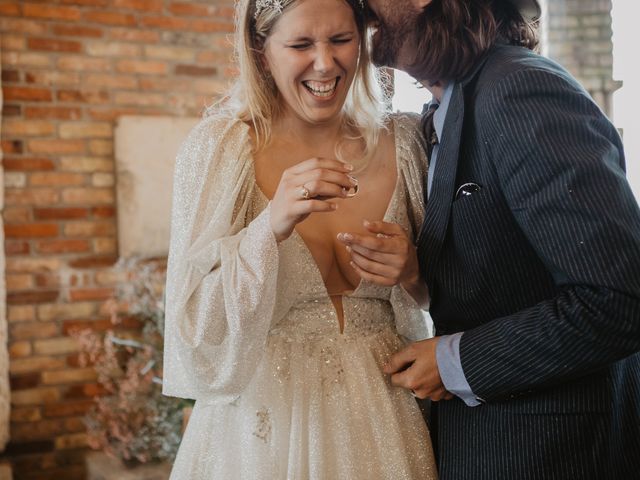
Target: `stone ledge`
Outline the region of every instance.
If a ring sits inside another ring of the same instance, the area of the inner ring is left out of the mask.
[[[171,465],[166,463],[154,464],[145,464],[132,468],[125,467],[119,460],[112,458],[101,452],[91,452],[86,455],[87,477],[88,480],[168,480],[171,469]],[[1,476],[0,480],[4,480]]]

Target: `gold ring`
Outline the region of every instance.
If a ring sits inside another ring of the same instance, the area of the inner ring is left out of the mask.
[[[359,185],[357,184],[353,187],[348,189],[344,189],[346,190],[346,196],[347,198],[351,198],[355,197],[358,193],[359,189]]]
[[[302,200],[308,200],[310,197],[310,191],[303,185],[301,186],[300,187],[299,194]]]

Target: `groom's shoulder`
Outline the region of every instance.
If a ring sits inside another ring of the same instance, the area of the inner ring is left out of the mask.
[[[545,78],[554,79],[554,83],[573,90],[582,88],[567,70],[553,60],[523,47],[507,45],[496,45],[488,54],[474,84],[477,93],[493,91],[502,83],[511,79],[518,78],[517,84],[523,89],[531,86]]]

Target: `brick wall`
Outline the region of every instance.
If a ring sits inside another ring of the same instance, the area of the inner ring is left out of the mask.
[[[569,70],[582,84],[606,113],[612,118],[612,94],[623,84],[613,80],[613,50],[612,35],[611,0],[546,0],[547,15],[545,24],[546,36],[546,45],[549,56],[555,59]]]
[[[167,0],[0,0],[0,21],[4,102],[2,128],[5,180],[5,240],[11,388],[12,392],[11,440],[4,455],[13,463],[15,479],[84,478],[83,460],[85,439],[82,417],[97,389],[93,369],[78,366],[76,344],[67,334],[74,327],[91,325],[103,330],[109,325],[101,304],[111,294],[115,279],[110,269],[117,256],[113,145],[114,122],[124,114],[198,116],[203,106],[223,90],[232,72],[229,34],[234,29],[232,0],[191,2]]]

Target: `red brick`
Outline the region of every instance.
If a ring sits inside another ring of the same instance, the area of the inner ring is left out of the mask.
[[[140,110],[137,108],[90,108],[89,113],[90,117],[95,120],[106,121],[115,121],[120,117],[124,115],[135,115],[140,113]],[[145,111],[145,115],[149,115],[149,112]],[[163,115],[164,113],[158,113]]]
[[[111,70],[111,60],[100,58],[89,58],[85,56],[73,55],[66,55],[58,57],[57,64],[58,69],[63,70],[79,71],[83,72],[92,71],[103,72]]]
[[[28,242],[20,241],[5,241],[5,253],[8,255],[22,255],[30,253],[30,246]]]
[[[82,269],[90,269],[107,267],[111,267],[117,262],[118,258],[114,256],[93,256],[89,257],[84,257],[73,260],[68,263],[71,268]]]
[[[73,222],[68,222],[64,227],[64,235],[70,237],[85,238],[99,236],[110,236],[115,235],[115,223],[111,221],[99,221],[95,221]]]
[[[91,384],[77,385],[73,385],[68,388],[64,398],[72,399],[77,398],[93,398],[97,396],[101,396],[106,394],[107,392],[104,387],[99,384],[95,383],[89,383]]]
[[[78,87],[81,83],[79,73],[75,72],[51,71],[39,70],[37,71],[27,72],[25,78],[27,83],[37,85],[44,87]]]
[[[2,134],[9,137],[38,136],[51,136],[55,130],[55,125],[51,122],[39,120],[26,120],[16,119],[3,122]]]
[[[49,25],[44,22],[24,19],[25,18],[3,18],[1,24],[3,31],[10,32],[23,33],[31,35],[42,35],[47,33]]]
[[[109,92],[102,90],[98,91],[94,90],[87,90],[83,91],[75,90],[59,90],[57,93],[58,100],[65,102],[81,103],[100,104],[109,103]]]
[[[138,10],[148,12],[162,12],[164,5],[164,0],[114,0],[113,5],[120,8]]]
[[[138,89],[138,79],[134,76],[107,74],[90,74],[85,77],[87,84],[97,87],[105,87],[111,89]]]
[[[201,76],[212,76],[217,74],[217,69],[214,67],[205,67],[194,65],[177,65],[175,68],[175,75]]]
[[[89,205],[112,204],[115,200],[114,190],[111,188],[71,188],[63,190],[62,194],[63,202],[71,204],[81,204],[82,206]]]
[[[40,384],[41,380],[40,373],[28,373],[30,374],[16,375],[10,375],[10,384],[11,390],[22,390],[36,387]],[[28,345],[31,345],[27,342],[18,342],[22,344],[25,343]]]
[[[123,73],[141,74],[162,75],[167,72],[167,64],[163,62],[155,61],[125,60],[117,62],[116,68],[118,72]]]
[[[233,33],[234,29],[234,24],[230,22],[223,22],[207,20],[193,20],[190,26],[190,31],[202,33],[216,33],[220,32]]]
[[[87,218],[89,214],[89,210],[86,208],[74,208],[71,207],[67,208],[37,208],[33,210],[34,217],[39,220],[54,220],[77,219]]]
[[[0,3],[0,16],[14,16],[16,17],[21,15],[19,5],[10,3]]]
[[[60,276],[56,274],[36,273],[34,276],[36,286],[40,288],[49,288],[47,289],[60,288],[61,284]]]
[[[37,407],[28,407],[20,408],[12,407],[11,409],[10,418],[11,422],[31,422],[40,420],[42,418],[40,408],[36,406]],[[14,462],[14,469],[16,466]],[[10,445],[13,447],[13,444]],[[13,448],[12,451],[13,454]]]
[[[32,186],[76,186],[84,184],[86,181],[86,175],[79,173],[55,172],[48,172],[44,173],[36,172],[29,175],[29,184]]]
[[[21,358],[30,356],[32,353],[31,343],[28,341],[17,341],[19,342],[14,342],[9,345],[9,352],[10,358]]]
[[[93,406],[94,402],[91,400],[81,400],[81,401],[58,403],[60,404],[48,404],[43,407],[43,412],[45,417],[67,417],[77,415],[83,415]]]
[[[90,251],[90,245],[88,241],[84,240],[73,240],[65,239],[63,240],[59,240],[41,241],[37,243],[36,248],[38,252],[47,254],[54,253],[80,253]],[[38,285],[42,287],[46,285]]]
[[[22,107],[19,105],[4,104],[2,108],[2,116],[6,118],[9,117],[14,117],[21,116],[22,114]]]
[[[25,290],[33,288],[33,276],[30,274],[9,274],[9,273],[5,275],[6,285],[7,290],[15,291],[20,290]]]
[[[55,420],[43,420],[38,422],[14,424],[11,433],[11,439],[15,441],[36,440],[41,440],[53,438],[64,430],[64,422],[57,419]],[[59,393],[55,387],[36,389],[40,391],[37,395],[31,394],[31,390],[25,390],[18,393],[22,394],[24,392],[30,392],[29,399],[23,403],[22,395],[20,395],[19,405],[31,405],[47,403],[53,403],[59,400]],[[59,478],[70,478],[64,472]],[[46,477],[40,475],[40,480],[44,480]],[[52,474],[52,471],[47,471],[47,475]],[[28,480],[35,479],[31,475]],[[50,478],[57,478],[55,477],[47,477]]]
[[[27,46],[27,42],[24,36],[19,34],[8,33],[2,32],[2,34],[0,37],[0,41],[2,44],[3,50],[8,51],[13,51],[11,50],[19,51],[26,50]]]
[[[62,40],[47,38],[28,38],[28,48],[32,50],[36,50],[56,52],[70,52],[77,53],[82,51],[82,43],[75,41]]]
[[[2,140],[0,144],[0,148],[5,155],[11,153],[23,153],[23,142],[19,140]]]
[[[4,83],[19,82],[20,80],[20,72],[15,70],[3,70],[1,76],[3,84]]]
[[[42,119],[76,120],[81,118],[82,112],[80,108],[68,107],[34,107],[28,106],[24,108],[24,114],[25,118]]]
[[[26,223],[31,221],[31,208],[26,206],[18,206],[16,207],[6,207],[3,213],[4,221],[7,223]]]
[[[85,150],[85,143],[81,140],[58,140],[60,139],[46,140],[35,139],[29,141],[28,146],[29,151],[33,153],[50,154],[64,154],[83,153]]]
[[[58,299],[60,293],[57,291],[32,291],[16,293],[7,293],[7,304],[13,305],[22,304],[34,304],[51,302]]]
[[[26,238],[49,237],[57,236],[59,232],[59,228],[57,224],[39,223],[34,223],[30,224],[9,224],[5,225],[5,234],[7,238]]]
[[[37,188],[39,189],[25,188],[21,188],[17,189],[5,189],[5,203],[9,206],[18,205],[41,206],[48,206],[59,201],[60,196],[58,191],[53,189]]]
[[[208,5],[188,3],[179,2],[175,2],[170,5],[169,9],[174,15],[187,16],[205,17],[212,16],[216,12],[217,8],[212,5]]]
[[[5,101],[17,100],[18,101],[52,101],[53,97],[51,91],[47,89],[23,87],[14,87],[8,86],[3,88],[4,98]]]
[[[53,25],[52,28],[54,34],[60,36],[85,37],[95,38],[99,38],[103,36],[103,30],[98,28],[89,27],[72,25]]]
[[[5,158],[3,162],[5,171],[29,171],[48,170],[52,170],[56,167],[51,159],[31,157],[29,158]]]
[[[136,25],[136,20],[133,15],[107,11],[92,11],[84,13],[84,20],[88,22],[93,22],[108,25],[131,26]]]
[[[110,0],[58,0],[63,4],[71,5],[88,6],[92,6],[103,7],[109,4]]]
[[[160,42],[160,35],[158,32],[149,30],[137,30],[121,28],[113,28],[109,30],[109,37],[116,40],[122,40],[132,42],[155,43]]]
[[[149,106],[154,107],[159,107],[167,104],[167,95],[160,93],[152,93],[144,92],[146,93],[134,92],[115,92],[115,103],[123,105],[135,105],[141,107],[145,107]]]
[[[142,18],[142,25],[145,27],[158,28],[170,30],[189,30],[190,26],[190,22],[184,19],[168,16],[150,16]]]
[[[71,21],[81,19],[80,10],[76,8],[63,6],[51,5],[40,3],[25,3],[23,6],[23,16],[28,17],[47,19]]]
[[[93,207],[91,211],[93,216],[97,218],[113,218],[115,215],[115,207],[109,206],[101,206],[99,207]]]
[[[93,139],[88,141],[89,148],[89,152],[93,155],[99,157],[111,157],[114,152],[114,144],[112,140],[107,140]],[[112,171],[111,167],[108,171]]]
[[[109,288],[97,288],[93,289],[75,289],[70,291],[70,301],[100,301],[110,299],[113,295],[113,289]]]

